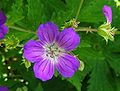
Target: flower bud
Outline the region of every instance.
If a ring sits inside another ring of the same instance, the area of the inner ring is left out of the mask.
[[[108,40],[114,41],[114,37],[116,30],[115,28],[111,28],[111,24],[105,23],[101,25],[98,29],[98,34],[103,37],[105,37],[103,38],[107,41],[105,42],[108,42]]]
[[[66,22],[65,23],[61,29],[63,30],[63,29],[71,27],[73,28],[77,28],[79,23],[81,22],[77,22],[76,19],[71,19],[70,21]]]

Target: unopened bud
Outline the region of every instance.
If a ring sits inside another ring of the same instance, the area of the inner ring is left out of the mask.
[[[115,28],[111,28],[111,24],[105,23],[106,24],[102,24],[98,29],[98,34],[103,37],[105,37],[103,38],[107,41],[105,42],[108,42],[108,40],[114,41],[114,37],[116,30]]]

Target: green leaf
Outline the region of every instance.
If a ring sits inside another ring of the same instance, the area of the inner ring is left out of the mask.
[[[66,20],[67,21],[68,21],[76,17],[77,12],[80,4],[81,2],[81,0],[65,0],[65,4],[63,4],[64,6],[63,5],[61,9],[56,8],[57,6],[56,4],[54,7],[55,10],[52,15],[51,20],[55,22],[60,26],[62,26]]]
[[[24,18],[23,13],[23,0],[15,0],[15,4],[14,2],[11,7],[11,11],[9,11],[7,16],[8,20],[7,21],[7,25],[10,25],[15,23],[18,22]]]
[[[31,62],[30,62],[23,58],[23,60],[22,60],[24,64],[27,69],[30,67],[31,67]]]
[[[79,72],[77,72],[73,75],[75,76],[70,77],[72,78],[66,79],[75,86],[78,91],[81,91],[81,81],[80,77],[81,79],[80,75],[81,76]]]
[[[101,0],[97,0],[96,2],[96,0],[92,0],[91,2],[91,0],[87,1],[85,0],[81,9],[81,11],[78,18],[79,18],[80,22],[85,22],[94,23],[103,22],[105,20],[104,16],[102,12],[102,8],[106,2],[107,1],[102,1],[101,3]],[[98,18],[99,16],[99,20]]]
[[[120,52],[120,37],[118,36],[116,36],[116,40],[112,43],[109,43],[109,44],[106,49],[105,52],[106,50],[106,54],[105,54],[107,62],[108,62],[111,68],[115,71],[117,77],[118,76],[120,75],[120,60],[119,56]]]
[[[91,47],[91,45],[89,41],[85,40],[81,40],[79,47],[79,48],[86,47]]]
[[[43,91],[43,89],[40,83],[39,83],[37,87],[36,87],[34,91]]]
[[[107,65],[105,61],[103,60],[98,60],[96,64],[96,66],[95,64],[92,72],[90,76],[91,77],[89,81],[89,82],[88,90],[86,91],[116,91],[114,90],[113,89],[112,85],[109,81],[109,77],[108,79],[109,74],[109,70]]]
[[[45,22],[46,21],[46,17],[44,13],[44,6],[41,1],[42,0],[35,0],[37,1],[31,0],[27,0],[28,4],[28,10],[27,17],[28,19],[27,24],[28,22],[30,27],[30,24],[32,29],[36,30],[39,24]]]
[[[107,55],[107,57],[108,59],[107,59],[108,62],[112,68],[113,68],[116,74],[116,76],[119,76],[120,75],[120,58],[119,58],[119,54],[110,54],[110,55]],[[112,56],[109,56],[112,55]]]
[[[116,87],[116,91],[120,91],[120,78],[118,78],[115,80],[117,85]]]
[[[7,1],[3,0],[0,0],[0,10],[4,10],[2,11],[7,12],[10,10],[13,3],[14,2],[16,1],[14,0],[5,0]]]

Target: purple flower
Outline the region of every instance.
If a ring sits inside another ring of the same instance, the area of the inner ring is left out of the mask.
[[[104,14],[105,18],[106,16],[107,22],[107,23],[111,23],[112,21],[112,12],[111,7],[110,7],[106,5],[105,4],[102,10]]]
[[[54,23],[48,22],[46,24],[42,24],[39,26],[37,34],[40,41],[30,40],[24,45],[24,54],[23,54],[26,59],[33,63],[35,63],[33,68],[36,79],[37,78],[42,79],[40,80],[45,81],[51,79],[54,73],[55,69],[57,69],[62,76],[67,77],[71,77],[79,67],[80,65],[79,61],[73,56],[69,54],[69,51],[71,51],[75,48],[77,47],[80,42],[80,38],[78,34],[76,34],[73,28],[68,28],[64,29],[61,33],[58,31],[58,28]]]
[[[6,27],[4,24],[6,21],[6,17],[2,11],[0,11],[0,39],[3,39],[5,35],[8,31],[7,25]]]
[[[5,86],[0,86],[0,91],[9,91],[7,87]]]

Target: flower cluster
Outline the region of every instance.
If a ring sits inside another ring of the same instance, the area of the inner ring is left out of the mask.
[[[0,39],[3,39],[5,35],[8,31],[7,25],[6,27],[4,23],[6,22],[6,17],[2,11],[0,11]]]
[[[68,52],[73,50],[73,49],[77,47],[80,42],[80,37],[75,32],[73,28],[65,28],[61,33],[58,31],[58,27],[53,23],[52,22],[48,22],[45,24],[41,24],[38,29],[37,36],[38,34],[39,41],[33,40],[29,40],[24,46],[24,57],[29,61],[35,64],[33,68],[36,79],[37,78],[42,79],[40,80],[45,81],[51,79],[53,76],[55,69],[57,69],[61,75],[65,77],[69,77],[73,76],[74,72],[77,71],[80,65],[79,61],[73,56]]]

